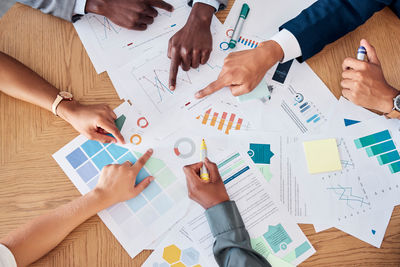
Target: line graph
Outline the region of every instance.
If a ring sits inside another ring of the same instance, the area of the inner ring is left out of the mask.
[[[99,42],[99,43],[103,44],[109,40],[113,43],[113,37],[114,37],[120,33],[122,29],[123,28],[111,22],[105,17],[93,14],[90,14],[87,19],[89,23]]]
[[[366,205],[369,206],[370,202],[365,201],[367,197],[356,196],[358,195],[353,195],[353,188],[351,187],[344,187],[340,185],[335,186],[337,187],[328,187],[327,190],[332,190],[335,194],[339,196],[338,200],[343,201],[345,201],[347,206],[353,209],[355,208],[351,205],[354,204],[358,204],[360,208]]]

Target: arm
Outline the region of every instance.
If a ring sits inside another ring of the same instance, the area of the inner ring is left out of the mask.
[[[298,58],[300,62],[306,60],[322,50],[325,45],[335,41],[349,32],[353,30],[362,24],[376,12],[391,4],[394,0],[367,0],[363,1],[355,0],[319,0],[308,8],[304,10],[296,17],[282,25],[279,29],[286,29],[294,35],[299,43],[301,50],[302,56]]]
[[[64,0],[60,1],[56,0],[19,0],[17,1],[21,3],[32,7],[33,8],[38,9],[44,13],[52,15],[63,19],[71,22],[74,11],[75,3],[76,0]]]
[[[59,90],[50,84],[30,69],[18,61],[0,51],[0,91],[10,96],[39,106],[50,111],[53,103],[59,91]],[[107,132],[113,134],[119,142],[124,143],[124,139],[116,127],[114,123],[116,116],[112,110],[106,105],[91,105],[89,106],[83,105],[76,101],[62,101],[57,108],[57,114],[72,125],[77,131],[89,138],[97,140],[106,143],[117,141],[114,138],[106,135]]]
[[[207,158],[203,164],[202,162],[191,165],[185,166],[184,169],[186,176],[189,194],[190,198],[198,203],[206,209],[206,216],[213,235],[215,239],[213,249],[215,258],[219,266],[230,266],[241,267],[250,266],[254,267],[259,266],[271,266],[266,259],[259,254],[251,247],[249,234],[245,228],[243,221],[237,208],[235,202],[230,201],[216,164],[211,162]],[[200,169],[204,163],[210,173],[210,180],[206,183],[199,177]]]
[[[95,189],[71,202],[56,209],[52,212],[41,216],[13,232],[0,241],[0,243],[5,245],[13,254],[16,260],[18,266],[25,266],[37,260],[47,253],[56,246],[74,229],[82,223],[100,211],[119,202],[125,201],[137,196],[142,191],[153,181],[154,177],[148,177],[136,186],[135,185],[136,176],[153,153],[149,150],[133,165],[129,162],[119,165],[109,165],[103,168],[98,184]]]
[[[191,68],[198,68],[200,64],[204,64],[208,61],[212,48],[212,37],[210,27],[213,15],[216,10],[213,6],[199,2],[194,4],[185,26],[170,38],[168,48],[168,56],[171,60],[169,79],[169,86],[170,90],[175,90],[176,84],[176,78],[178,74],[179,65],[184,71],[188,71]]]

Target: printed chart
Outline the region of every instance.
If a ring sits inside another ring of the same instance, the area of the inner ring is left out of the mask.
[[[116,40],[122,29],[121,27],[113,23],[108,19],[105,17],[99,15],[93,14],[89,14],[83,18],[86,19],[90,26],[93,32],[94,33],[99,44],[104,48],[108,47],[115,43]]]
[[[264,144],[250,143],[249,146],[248,154],[254,163],[259,169],[268,183],[272,179],[272,175],[270,167],[271,163],[271,159],[274,155],[274,154],[271,150],[271,145],[269,144]]]
[[[259,44],[261,39],[259,37],[255,36],[240,36],[238,40],[236,45],[239,46],[239,49],[245,49],[256,48]],[[222,51],[226,51],[230,50],[229,46],[229,42],[232,36],[234,30],[231,28],[225,31],[225,40],[220,42],[219,47]]]
[[[289,117],[295,125],[299,128],[302,133],[305,133],[312,129],[319,127],[323,123],[327,121],[325,115],[320,111],[319,107],[315,104],[311,100],[307,99],[304,93],[296,91],[293,86],[288,86],[288,93],[290,93],[289,99],[282,99],[281,106],[283,110]],[[291,98],[291,103],[287,101]]]
[[[400,172],[400,156],[389,130],[384,130],[373,134],[355,139],[354,142],[357,149],[364,149],[367,154],[369,158],[374,158],[378,161],[379,165],[389,168],[390,173],[394,174]]]
[[[236,130],[240,130],[242,126],[243,122],[243,118],[240,117],[234,113],[222,112],[222,114],[219,113],[221,112],[214,112],[212,113],[213,108],[209,108],[209,109],[205,111],[205,113],[201,115],[196,117],[197,120],[200,120],[202,125],[207,125],[215,128],[219,131],[221,131],[228,135],[232,129]]]

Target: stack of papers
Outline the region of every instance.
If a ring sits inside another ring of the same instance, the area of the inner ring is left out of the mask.
[[[224,25],[214,18],[211,27],[214,48],[208,63],[187,72],[179,70],[176,90],[172,92],[168,89],[169,61],[167,57],[168,39],[185,24],[190,11],[185,0],[173,0],[174,13],[161,12],[146,32],[129,31],[118,26],[101,16],[88,14],[74,25],[97,71],[107,71],[120,98],[127,101],[115,110],[118,117],[117,124],[128,144],[101,144],[79,136],[54,154],[54,158],[81,193],[85,194],[95,186],[103,166],[128,160],[134,162],[150,147],[154,149],[153,157],[137,177],[138,181],[149,175],[155,176],[155,181],[137,197],[109,208],[98,214],[132,258],[143,249],[156,249],[144,266],[160,266],[178,264],[182,266],[216,266],[212,252],[213,238],[202,208],[188,199],[183,166],[198,161],[200,142],[205,137],[209,151],[209,158],[217,163],[229,195],[236,202],[250,236],[252,247],[267,259],[274,266],[290,266],[299,264],[316,252],[296,223],[312,223],[317,231],[335,227],[377,247],[381,245],[394,206],[400,203],[399,195],[400,161],[399,148],[400,132],[397,124],[342,99],[338,101],[306,63],[301,64],[294,60],[272,67],[254,93],[237,99],[225,88],[201,100],[195,99],[194,94],[216,79],[230,50],[226,47],[244,0],[236,0]],[[289,0],[279,1],[253,0],[236,51],[254,48],[277,32],[279,26],[314,2]]]

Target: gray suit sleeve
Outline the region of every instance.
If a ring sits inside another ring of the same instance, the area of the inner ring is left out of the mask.
[[[219,9],[216,11],[218,11],[222,10],[226,8],[228,4],[228,0],[218,0],[216,1],[220,3]],[[192,6],[193,2],[193,0],[187,0],[188,5],[191,6]]]
[[[54,16],[61,18],[68,21],[72,21],[73,12],[75,5],[75,1],[77,0],[19,0],[17,1],[21,3],[32,7],[33,8],[38,9],[44,13],[53,15]]]
[[[265,258],[252,249],[249,236],[236,205],[234,201],[227,201],[219,204],[206,210],[206,216],[212,233],[215,239],[213,250],[215,259],[219,266],[224,267],[228,267],[232,266],[239,267],[245,267],[249,266],[254,267],[262,266],[267,267],[271,266]]]

